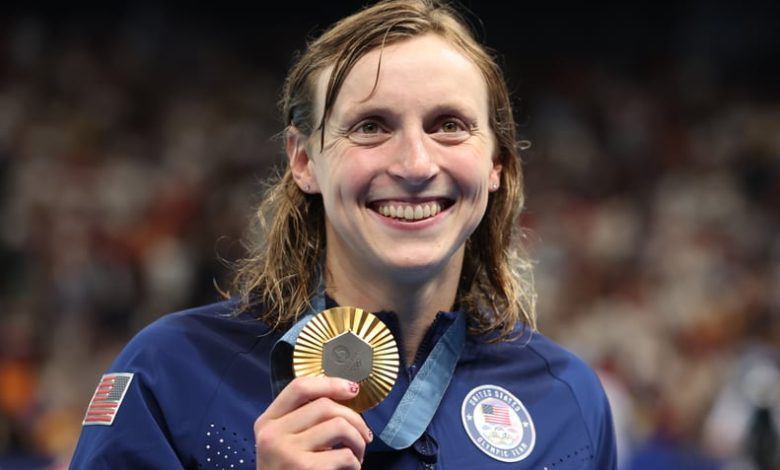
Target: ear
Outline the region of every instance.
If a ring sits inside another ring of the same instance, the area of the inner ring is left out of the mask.
[[[501,181],[500,177],[502,169],[502,164],[500,163],[500,159],[497,158],[493,160],[493,166],[489,173],[488,186],[490,192],[496,191],[500,187]]]
[[[286,132],[286,151],[288,158],[290,169],[295,182],[302,191],[309,194],[319,193],[320,191],[312,166],[314,162],[310,157],[307,145],[307,137],[296,128],[291,125]]]

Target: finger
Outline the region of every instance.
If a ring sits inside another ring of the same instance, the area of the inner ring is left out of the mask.
[[[359,389],[358,385],[345,379],[324,376],[322,377],[300,377],[295,379],[286,387],[282,391],[263,414],[268,419],[276,419],[281,417],[309,402],[321,397],[325,397],[338,401],[342,401],[350,399],[357,395]]]
[[[326,450],[343,447],[351,450],[360,463],[363,459],[366,443],[364,438],[352,424],[343,418],[337,417],[316,425],[297,435],[299,445],[303,445],[306,448],[316,450]]]
[[[329,398],[319,398],[309,403],[302,406],[279,420],[285,423],[280,423],[280,428],[292,433],[299,433],[320,423],[336,418],[344,419],[358,431],[365,442],[371,442],[373,439],[373,434],[363,419],[358,413],[347,407],[335,402]]]

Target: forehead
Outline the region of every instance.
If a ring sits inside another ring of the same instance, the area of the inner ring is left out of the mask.
[[[332,116],[356,106],[373,104],[388,105],[448,103],[487,113],[488,101],[488,87],[483,74],[476,64],[461,51],[445,39],[435,34],[426,34],[369,51],[357,61],[344,80],[331,112]],[[315,103],[316,115],[321,115],[328,82],[333,71],[332,67],[323,71],[319,76],[316,83]]]

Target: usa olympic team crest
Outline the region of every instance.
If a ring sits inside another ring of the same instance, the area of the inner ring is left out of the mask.
[[[530,415],[520,400],[503,388],[493,385],[482,385],[471,390],[466,396],[462,405],[462,419],[465,430],[472,442],[486,454],[494,459],[505,462],[517,462],[526,458],[532,451],[535,445],[536,435],[534,425]]]

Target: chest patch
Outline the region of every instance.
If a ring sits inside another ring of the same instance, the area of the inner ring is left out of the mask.
[[[534,425],[530,415],[522,402],[504,388],[493,385],[482,385],[471,390],[464,399],[462,406],[462,420],[464,428],[472,442],[483,452],[494,459],[505,462],[517,462],[526,458],[532,451],[535,445],[536,435]]]
[[[100,382],[97,387],[86,412],[82,425],[104,425],[108,426],[112,425],[131,382],[133,377],[133,373],[112,373],[103,375]]]

